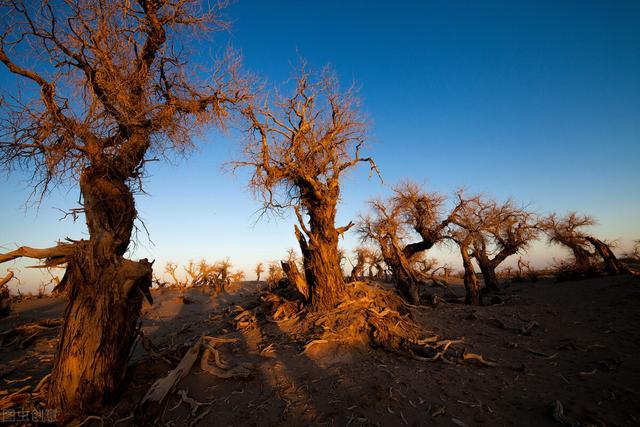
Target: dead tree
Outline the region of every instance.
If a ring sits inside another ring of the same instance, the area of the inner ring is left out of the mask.
[[[303,257],[304,275],[309,291],[309,305],[312,310],[331,309],[341,302],[345,294],[345,282],[340,264],[337,238],[352,227],[353,223],[340,227],[335,226],[337,204],[340,197],[340,178],[346,172],[361,163],[366,163],[377,173],[377,168],[372,158],[362,157],[361,152],[364,143],[366,126],[358,108],[358,103],[352,89],[341,93],[335,75],[326,69],[316,77],[306,71],[303,65],[296,79],[293,95],[273,101],[254,102],[243,111],[250,125],[249,139],[245,149],[245,160],[234,162],[235,167],[247,166],[254,170],[250,185],[262,198],[265,210],[293,208],[298,220],[295,231]]]
[[[256,280],[259,284],[261,275],[265,270],[264,269],[264,266],[262,262],[259,262],[256,266],[255,268],[256,278],[257,276]]]
[[[49,404],[67,419],[97,409],[122,385],[128,356],[135,337],[143,294],[149,297],[153,266],[147,260],[133,261],[123,257],[129,245],[136,215],[134,193],[141,190],[146,164],[154,154],[173,150],[184,151],[190,147],[192,130],[206,124],[220,125],[224,122],[232,106],[246,96],[237,75],[238,62],[231,54],[216,63],[210,76],[200,82],[189,73],[189,45],[194,36],[202,37],[226,26],[219,18],[218,8],[204,8],[194,0],[168,1],[130,0],[63,2],[28,2],[18,0],[1,3],[0,60],[9,72],[25,83],[25,91],[4,99],[0,136],[0,164],[8,170],[21,166],[33,175],[35,189],[44,195],[51,186],[63,182],[78,182],[89,238],[85,241],[70,241],[42,251],[24,247],[0,257],[0,262],[20,257],[42,258],[45,266],[66,265],[66,272],[58,288],[65,289],[69,299],[50,383]]]
[[[583,228],[595,225],[595,221],[592,217],[588,216],[579,215],[575,212],[571,212],[564,217],[559,218],[554,214],[550,215],[543,223],[543,227],[549,238],[550,242],[562,244],[570,249],[574,256],[576,268],[582,274],[587,273],[595,268],[594,261],[597,255],[601,258],[604,264],[605,271],[609,274],[613,275],[624,274],[630,274],[637,275],[638,273],[630,269],[617,258],[611,249],[611,244],[605,242],[593,236],[586,233]]]
[[[457,196],[457,202],[447,215],[443,215],[445,197],[436,193],[428,193],[421,190],[417,184],[406,182],[395,187],[393,196],[386,200],[373,200],[369,202],[372,214],[361,217],[357,231],[365,241],[374,241],[378,245],[385,263],[391,271],[397,289],[408,302],[416,304],[420,301],[419,288],[420,281],[411,265],[411,259],[418,254],[424,252],[445,239],[447,229],[466,202],[462,197],[460,192]],[[419,236],[419,241],[410,242],[413,236]]]
[[[576,268],[581,271],[586,271],[591,269],[595,253],[590,251],[590,246],[585,234],[581,229],[594,225],[595,221],[592,217],[579,215],[575,212],[571,212],[561,219],[556,214],[552,214],[543,221],[543,228],[551,243],[556,243],[566,247],[573,253]]]
[[[465,228],[469,233],[472,240],[471,247],[471,253],[478,263],[483,276],[485,288],[490,291],[495,291],[500,288],[495,269],[509,257],[516,254],[526,248],[530,242],[537,238],[540,230],[540,225],[535,215],[523,208],[516,206],[512,200],[502,203],[489,199],[477,197],[465,205],[458,215],[457,224]]]
[[[356,263],[353,267],[349,277],[349,281],[351,282],[359,280],[362,280],[365,274],[365,269],[368,265],[369,269],[369,276],[372,277],[372,271],[371,271],[374,261],[375,257],[375,253],[369,247],[360,246],[355,249]]]

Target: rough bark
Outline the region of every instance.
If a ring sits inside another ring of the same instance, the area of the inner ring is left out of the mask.
[[[486,290],[491,292],[499,290],[499,282],[497,278],[496,271],[496,263],[490,261],[489,259],[476,258],[479,266],[483,276],[483,279]]]
[[[304,278],[299,271],[294,261],[281,261],[282,269],[290,283],[300,294],[304,302],[308,301],[309,297],[309,290],[306,282]]]
[[[480,285],[472,263],[471,257],[469,254],[469,250],[467,245],[463,243],[459,243],[460,250],[463,261],[464,273],[465,299],[465,304],[478,306],[481,305],[480,292]]]
[[[411,304],[419,304],[420,300],[419,285],[419,281],[416,277],[405,255],[405,253],[394,239],[390,239],[389,247],[383,248],[383,255],[385,262],[390,269],[392,273],[395,286],[405,300]]]
[[[86,170],[80,181],[84,201],[86,220],[91,239],[75,246],[73,254],[67,258],[67,269],[59,287],[68,292],[69,301],[64,313],[64,324],[51,379],[49,404],[60,411],[60,418],[66,419],[99,409],[122,385],[131,346],[134,341],[144,294],[150,299],[149,290],[152,278],[152,266],[146,259],[136,262],[122,258],[128,246],[136,213],[132,193],[123,180]]]
[[[340,266],[340,257],[338,249],[339,232],[335,225],[336,207],[339,191],[337,187],[333,191],[317,200],[307,198],[306,208],[309,219],[309,230],[305,230],[309,240],[305,237],[296,226],[296,235],[299,242],[302,254],[306,281],[309,291],[309,305],[312,310],[319,311],[328,310],[334,308],[343,301],[346,294],[346,290],[344,276]]]

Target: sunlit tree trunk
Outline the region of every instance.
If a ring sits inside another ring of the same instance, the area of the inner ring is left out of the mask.
[[[312,309],[318,311],[332,309],[345,299],[346,291],[344,276],[340,266],[340,258],[338,250],[338,240],[339,234],[335,226],[337,192],[334,196],[324,198],[320,200],[307,201],[305,205],[309,218],[309,239],[307,240],[302,234],[298,233],[298,238],[303,256],[305,275],[309,291],[309,304]]]
[[[80,182],[90,239],[82,244],[69,259],[67,270],[61,284],[69,295],[69,301],[64,313],[64,324],[51,379],[50,396],[50,405],[60,411],[59,416],[65,420],[82,413],[98,410],[107,399],[122,386],[130,350],[134,340],[143,298],[151,285],[152,265],[145,260],[136,262],[122,258],[129,244],[136,212],[132,193],[123,179],[110,177],[108,172],[89,168],[82,175]]]

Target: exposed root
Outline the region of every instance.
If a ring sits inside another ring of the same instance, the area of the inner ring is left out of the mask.
[[[240,307],[240,313],[233,318],[236,322],[236,329],[241,330],[255,329],[258,324],[255,314],[250,310],[245,310]]]
[[[201,361],[201,369],[219,378],[225,379],[232,378],[246,378],[251,375],[253,366],[250,364],[242,363],[234,367],[231,367],[221,359],[219,352],[217,348],[224,343],[233,343],[238,342],[238,339],[215,338],[213,337],[204,336],[203,338],[205,341],[203,355]],[[210,364],[209,361],[211,356],[213,355],[214,365]]]
[[[165,377],[158,380],[153,384],[138,405],[136,412],[139,415],[145,414],[146,410],[150,404],[154,403],[160,406],[169,394],[182,379],[190,372],[200,353],[200,349],[204,348],[201,360],[201,369],[219,378],[247,378],[251,373],[252,365],[248,364],[242,363],[234,367],[231,367],[223,361],[219,353],[218,349],[222,344],[238,342],[238,339],[220,338],[206,336],[202,336],[196,342],[186,353],[176,367],[168,373]],[[211,359],[213,359],[213,364],[209,364]]]
[[[179,390],[178,393],[180,397],[180,401],[172,408],[169,410],[172,411],[179,407],[183,402],[190,406],[190,410],[191,416],[195,417],[199,408],[203,406],[209,406],[215,401],[205,402],[199,402],[194,399],[189,397],[186,390]]]
[[[449,340],[443,339],[426,331],[413,317],[412,308],[396,293],[365,282],[353,282],[348,288],[349,294],[345,301],[334,309],[317,313],[304,312],[305,318],[295,327],[309,331],[313,331],[314,339],[305,345],[302,354],[307,353],[316,346],[333,343],[375,347],[402,354],[418,360],[432,362],[441,360],[446,363],[462,363],[466,360],[475,360],[486,366],[495,366],[494,362],[489,362],[477,355],[452,348],[464,343],[462,339]],[[277,313],[283,306],[274,304]],[[294,317],[303,314],[299,311]]]

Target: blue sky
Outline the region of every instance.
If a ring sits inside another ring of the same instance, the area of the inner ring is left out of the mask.
[[[425,184],[428,189],[449,193],[459,186],[503,198],[511,196],[541,213],[577,211],[595,216],[601,224],[593,230],[603,238],[618,239],[623,252],[640,233],[640,2],[571,1],[501,2],[419,1],[390,2],[374,1],[271,2],[239,0],[227,10],[233,25],[229,39],[243,53],[245,67],[278,84],[288,78],[299,54],[315,67],[331,63],[346,86],[355,80],[371,125],[368,152],[376,158],[385,182],[369,181],[366,168],[351,173],[345,181],[338,222],[345,223],[366,209],[365,201],[372,196],[388,194],[390,186],[407,177]],[[292,233],[293,217],[256,220],[257,203],[246,189],[247,171],[233,176],[223,172],[220,165],[238,156],[240,142],[233,136],[207,132],[200,140],[200,150],[188,158],[151,166],[147,189],[150,195],[137,198],[139,213],[149,230],[153,244],[142,233],[133,256],[154,258],[159,266],[169,259],[181,262],[204,257],[212,261],[228,255],[237,267],[251,271],[256,262],[277,259],[295,243]],[[56,189],[38,209],[23,209],[30,190],[19,173],[1,183],[0,245],[10,249],[17,243],[43,247],[63,237],[79,238],[84,226],[59,220],[61,213],[54,208],[72,208],[78,199],[77,187]],[[564,254],[560,250],[537,244],[529,254],[538,265]],[[436,255],[455,264],[455,256],[442,249]],[[343,244],[353,248],[358,238],[351,233]],[[2,91],[14,90],[9,79],[3,79]],[[23,269],[24,282],[36,280]]]

